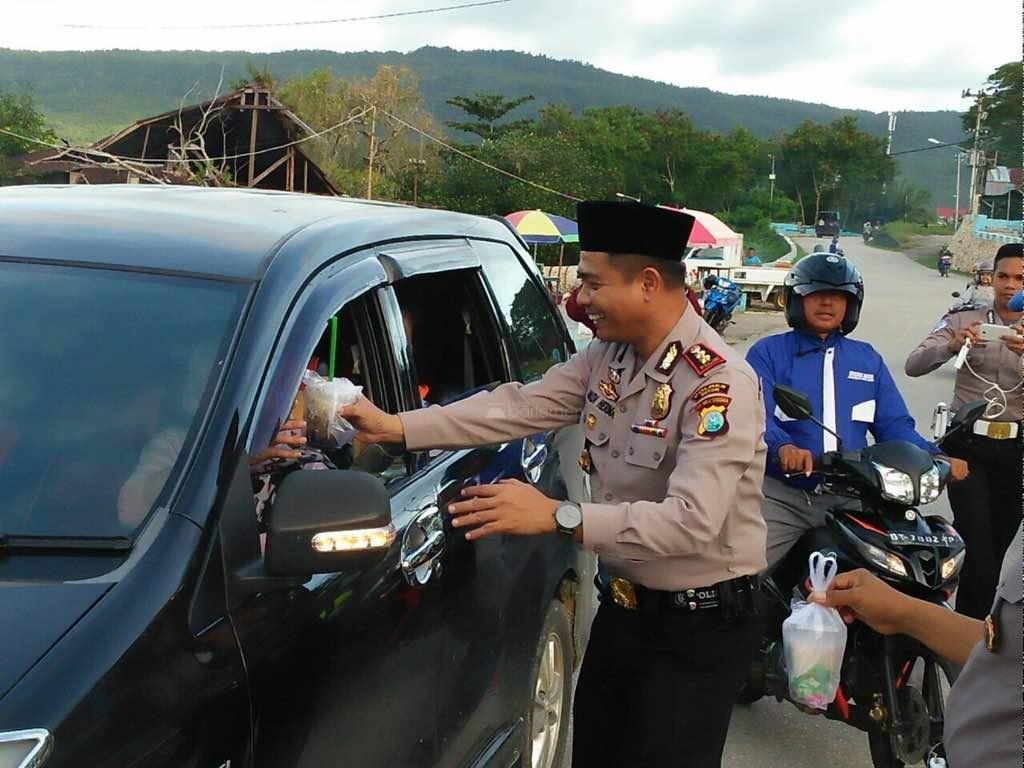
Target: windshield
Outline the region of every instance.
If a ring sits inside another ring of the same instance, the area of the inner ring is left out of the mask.
[[[0,456],[0,533],[11,535],[115,537],[132,535],[178,470],[183,450],[222,367],[224,353],[244,298],[245,286],[202,279],[61,266],[0,263]]]

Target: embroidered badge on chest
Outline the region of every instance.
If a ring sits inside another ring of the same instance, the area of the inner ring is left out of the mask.
[[[584,422],[586,429],[593,430],[596,425],[597,421],[597,417],[591,413],[586,416]]]
[[[726,395],[729,391],[730,385],[720,382],[711,382],[700,387],[691,395],[690,400],[697,403],[707,397],[718,395]]]
[[[598,387],[601,393],[606,399],[614,402],[619,399],[619,394],[614,384],[603,381],[598,381]]]
[[[672,386],[666,382],[658,386],[654,393],[651,403],[651,409],[650,411],[652,419],[660,421],[668,416],[671,410],[673,391]]]
[[[608,378],[612,384],[617,385],[621,383],[621,374],[619,370],[609,367],[608,372]]]
[[[592,390],[587,392],[587,398],[588,402],[592,403],[596,402],[599,398],[598,394]]]
[[[683,356],[686,361],[693,371],[699,376],[704,377],[713,370],[726,362],[725,358],[714,350],[703,343],[699,343],[690,347]]]
[[[608,401],[602,400],[597,406],[599,410],[605,413],[606,415],[614,417],[615,413],[615,408]]]

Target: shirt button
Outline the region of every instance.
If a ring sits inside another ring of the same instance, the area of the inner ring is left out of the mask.
[[[604,497],[606,501],[610,501],[614,498],[612,493],[606,493]]]
[[[615,459],[619,458],[620,454],[618,450],[614,450],[611,452],[611,456],[614,460]]]
[[[599,434],[598,440],[600,441],[604,441],[607,437],[606,433],[603,432]]]
[[[618,407],[619,412],[624,414],[627,410],[627,406],[624,404],[620,404]]]

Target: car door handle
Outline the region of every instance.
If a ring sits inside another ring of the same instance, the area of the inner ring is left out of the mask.
[[[407,528],[403,538],[400,566],[409,585],[416,588],[424,587],[432,578],[440,575],[442,568],[440,559],[445,547],[445,537],[441,512],[437,504],[432,504],[421,511]]]

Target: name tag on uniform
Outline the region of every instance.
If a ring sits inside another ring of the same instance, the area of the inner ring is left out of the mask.
[[[853,380],[869,382],[874,382],[875,380],[874,374],[855,371],[851,370],[848,375],[849,380]]]

